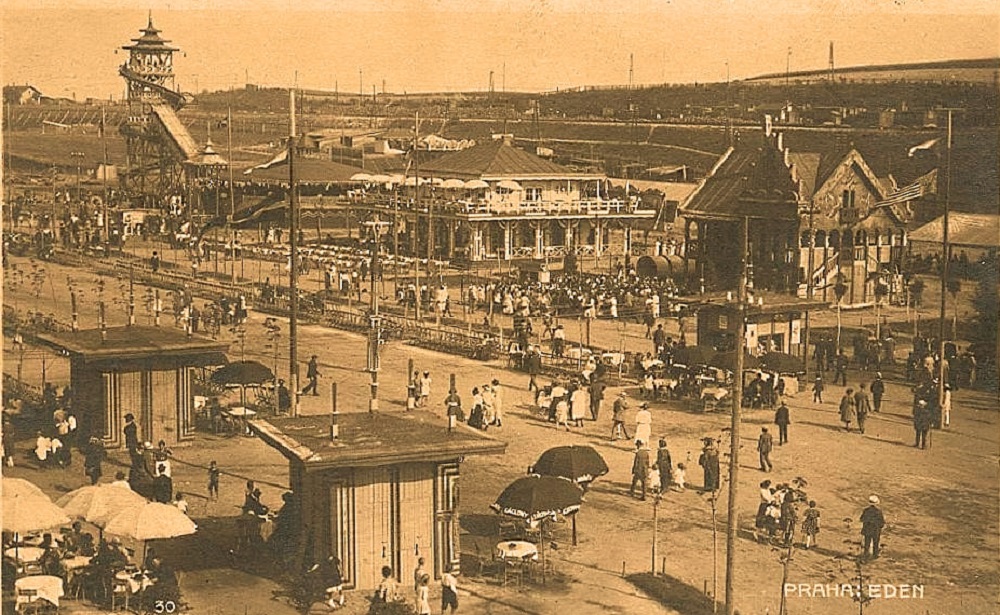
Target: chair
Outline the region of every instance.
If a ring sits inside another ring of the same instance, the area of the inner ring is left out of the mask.
[[[17,610],[22,613],[26,613],[30,610],[36,614],[39,610],[37,590],[33,589],[16,589],[16,600]]]
[[[127,579],[120,579],[113,576],[111,590],[111,610],[114,611],[121,607],[125,610],[129,610],[129,604],[131,593],[131,588]],[[124,599],[122,604],[118,604],[118,600],[121,596]]]
[[[523,561],[515,559],[503,559],[504,565],[503,586],[506,586],[508,583],[515,582],[519,585],[523,584],[524,565]]]

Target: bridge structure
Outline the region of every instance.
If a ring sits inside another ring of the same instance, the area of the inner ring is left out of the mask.
[[[123,47],[129,54],[127,61],[119,69],[119,74],[126,80],[128,113],[119,130],[126,142],[127,168],[122,177],[123,187],[128,192],[162,198],[171,195],[182,195],[185,190],[185,168],[197,161],[201,152],[176,112],[191,101],[191,97],[177,90],[174,81],[173,56],[179,49],[170,45],[170,41],[161,37],[150,16],[148,23],[139,36]]]

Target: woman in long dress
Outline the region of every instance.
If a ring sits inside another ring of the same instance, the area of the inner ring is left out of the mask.
[[[577,427],[583,427],[583,420],[589,409],[589,396],[585,387],[579,386],[572,394],[570,400],[570,417],[574,422]]]

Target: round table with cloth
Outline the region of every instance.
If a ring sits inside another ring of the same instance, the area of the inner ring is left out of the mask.
[[[496,553],[499,558],[504,559],[528,559],[537,560],[538,556],[538,550],[535,544],[525,541],[502,541],[496,545]]]
[[[19,611],[22,606],[39,599],[44,600],[58,607],[60,598],[64,595],[63,582],[60,577],[45,575],[37,575],[24,577],[15,581],[16,604]],[[34,592],[34,595],[28,595],[27,592]]]
[[[46,550],[40,547],[22,546],[20,547],[12,547],[5,550],[4,555],[9,558],[14,559],[19,563],[23,564],[30,563],[35,563],[39,561]]]

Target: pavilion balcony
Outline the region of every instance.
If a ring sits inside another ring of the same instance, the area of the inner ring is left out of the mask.
[[[616,199],[592,199],[549,201],[544,200],[509,202],[486,199],[456,199],[422,198],[418,207],[414,199],[409,197],[396,197],[386,194],[367,194],[358,192],[349,194],[353,204],[404,211],[416,211],[427,212],[431,206],[435,213],[446,213],[467,216],[472,218],[489,217],[573,215],[598,215],[647,213],[646,211],[638,212],[634,202]]]

